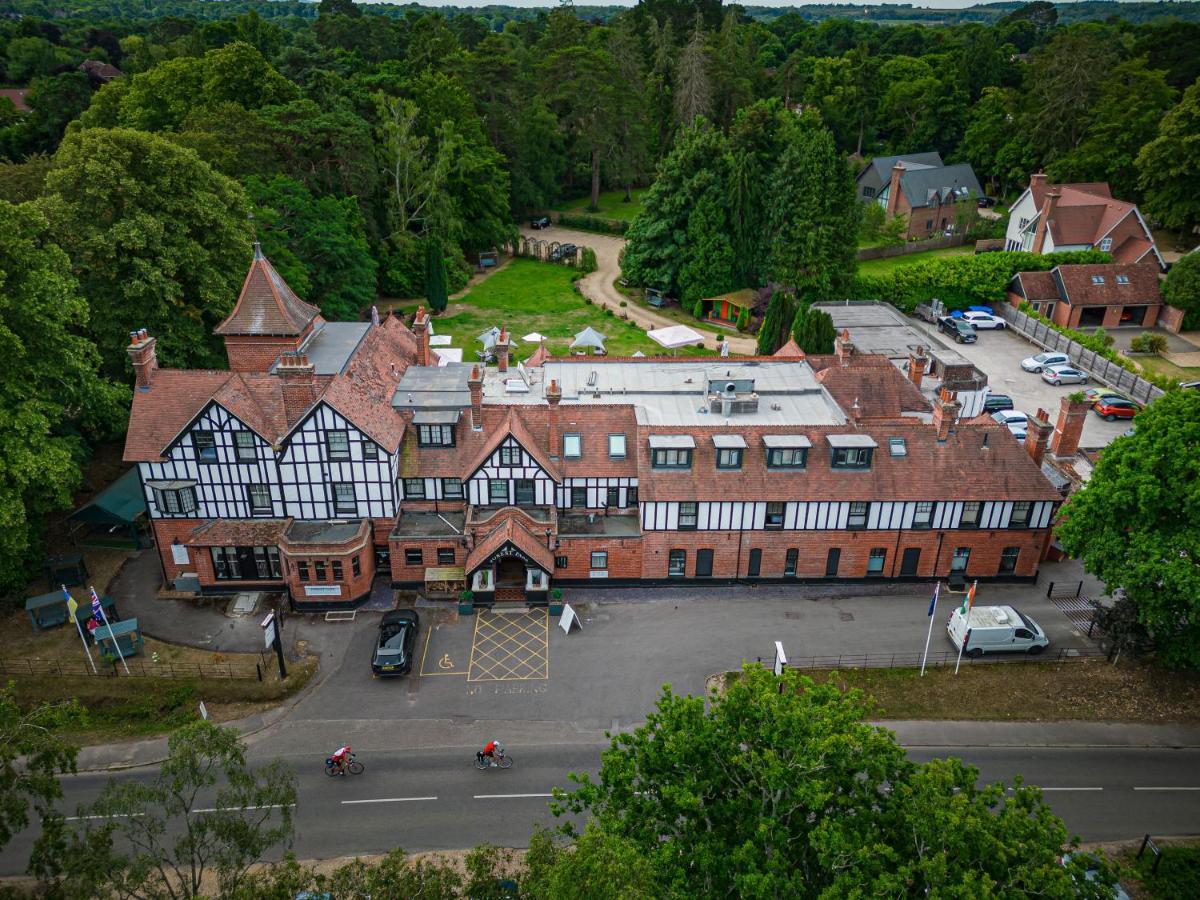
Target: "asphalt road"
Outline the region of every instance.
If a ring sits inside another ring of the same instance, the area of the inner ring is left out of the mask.
[[[567,772],[596,771],[602,744],[510,747],[515,763],[511,770],[476,770],[471,752],[459,748],[362,755],[367,770],[360,776],[329,778],[322,773],[322,759],[285,757],[299,772],[295,851],[302,858],[330,858],[383,852],[400,846],[411,851],[467,848],[486,841],[506,846],[523,846],[535,825],[554,826],[557,822],[548,809],[549,794],[555,786],[569,787]],[[1200,822],[1200,749],[1084,748],[921,748],[909,753],[917,761],[953,754],[979,767],[982,781],[1011,781],[1017,773],[1043,788],[1055,812],[1085,841],[1132,839],[1149,832],[1160,835],[1195,833]],[[107,776],[88,774],[65,778],[66,808],[72,810],[98,796]],[[27,861],[33,835],[25,831],[0,853],[0,875],[21,874]],[[150,780],[154,769],[137,769],[116,775],[120,779]]]

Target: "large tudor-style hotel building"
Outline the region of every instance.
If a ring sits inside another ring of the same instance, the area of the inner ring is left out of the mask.
[[[573,583],[921,579],[960,573],[978,579],[1032,579],[1048,546],[1058,494],[1039,467],[1052,427],[1032,418],[1026,447],[988,417],[959,418],[961,404],[947,391],[932,405],[917,388],[926,360],[916,351],[907,377],[884,357],[857,353],[844,333],[833,356],[805,358],[792,343],[775,357],[614,359],[592,356],[554,359],[541,348],[523,365],[509,364],[510,339],[500,334],[497,365],[438,364],[423,311],[409,328],[395,317],[358,323],[324,322],[316,308],[297,298],[257,249],[236,307],[219,327],[229,359],[229,371],[157,369],[154,336],[135,332],[129,350],[137,380],[124,458],[138,466],[166,579],[193,574],[206,592],[287,588],[297,607],[350,604],[367,596],[377,575],[399,586],[466,584],[478,599],[543,599],[553,586]],[[1079,429],[1063,413],[1052,450],[1077,439]]]

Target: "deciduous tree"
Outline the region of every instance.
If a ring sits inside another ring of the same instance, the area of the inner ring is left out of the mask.
[[[1200,253],[1191,253],[1173,264],[1163,285],[1162,291],[1165,302],[1183,311],[1185,315],[1183,328],[1189,330],[1200,328]]]
[[[1136,161],[1140,185],[1144,196],[1143,211],[1169,228],[1188,229],[1200,224],[1200,79],[1184,92],[1181,101],[1164,115],[1159,125],[1158,136],[1142,148]]]
[[[1200,668],[1200,531],[1195,526],[1200,509],[1200,390],[1171,391],[1138,414],[1136,432],[1109,445],[1097,464],[1090,481],[1063,507],[1057,532],[1065,549],[1112,589],[1120,587],[1137,606],[1140,620],[1152,634],[1162,662],[1174,667]]]

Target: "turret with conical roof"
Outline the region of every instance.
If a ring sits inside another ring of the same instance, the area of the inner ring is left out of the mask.
[[[251,265],[233,311],[215,329],[215,333],[224,337],[230,368],[235,371],[266,372],[282,352],[296,351],[312,331],[325,323],[317,307],[300,299],[262,253],[260,245],[256,240]]]

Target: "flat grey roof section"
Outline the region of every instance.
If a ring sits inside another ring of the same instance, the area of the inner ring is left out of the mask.
[[[443,410],[421,410],[415,413],[413,420],[413,424],[456,424],[461,416],[461,410],[457,409],[445,409]]]
[[[838,448],[873,448],[878,447],[877,442],[867,434],[828,434],[827,439],[831,447]]]
[[[690,435],[681,434],[679,435],[657,435],[651,434],[648,439],[650,448],[655,449],[694,449],[696,445],[694,438]]]
[[[336,375],[344,371],[355,351],[372,326],[369,322],[327,322],[319,329],[314,331],[300,348],[300,352],[307,355],[314,367],[315,375]]]
[[[361,527],[361,520],[352,520],[347,522],[329,521],[294,521],[287,530],[286,537],[290,543],[341,543],[351,539],[357,535]]]
[[[812,445],[810,439],[804,435],[776,434],[767,434],[762,437],[764,446],[775,449],[811,448]]]
[[[392,406],[397,409],[462,409],[470,406],[470,395],[467,383],[472,364],[450,364],[439,367],[412,365],[406,369],[392,398]]]
[[[460,512],[444,512],[440,514],[429,512],[415,513],[405,511],[391,533],[391,536],[402,537],[457,537],[462,534],[466,516]]]
[[[813,305],[829,314],[838,333],[848,328],[856,352],[884,355],[894,361],[907,361],[910,351],[918,346],[939,346],[929,336],[917,330],[905,316],[892,306],[884,303],[823,303]]]
[[[712,440],[715,447],[719,449],[743,449],[747,448],[747,444],[745,440],[741,435],[735,434],[717,434],[712,436]]]
[[[590,535],[599,534],[619,537],[640,535],[640,523],[637,516],[623,515],[596,515],[592,516],[570,515],[559,516],[559,535]]]

